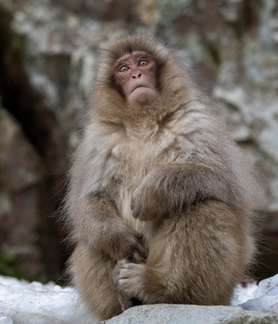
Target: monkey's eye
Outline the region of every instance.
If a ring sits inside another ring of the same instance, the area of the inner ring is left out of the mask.
[[[125,72],[129,70],[129,67],[126,65],[122,65],[124,66],[120,66],[118,70],[120,72]]]
[[[140,60],[138,66],[145,66],[149,64],[149,61],[145,59],[141,59],[143,60]]]

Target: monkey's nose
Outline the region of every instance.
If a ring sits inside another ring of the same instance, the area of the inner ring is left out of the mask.
[[[133,74],[132,78],[136,79],[141,77],[141,73],[139,72],[137,72]]]

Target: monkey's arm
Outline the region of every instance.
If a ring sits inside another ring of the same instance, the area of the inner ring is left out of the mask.
[[[91,195],[79,202],[79,207],[76,208],[79,210],[79,215],[73,218],[74,238],[77,241],[83,240],[94,249],[98,250],[110,256],[113,260],[117,261],[124,258],[128,258],[134,262],[142,262],[146,255],[143,238],[142,234],[126,226],[118,214],[117,208],[109,198],[97,195],[95,196]]]
[[[141,183],[136,189],[133,194],[131,205],[133,216],[142,220],[146,220],[166,216],[170,213],[182,211],[198,201],[208,200],[207,199],[220,201],[235,208],[243,208],[243,194],[235,175],[229,170],[225,170],[215,169],[203,166],[198,166],[191,164],[178,164],[158,168],[145,177]]]

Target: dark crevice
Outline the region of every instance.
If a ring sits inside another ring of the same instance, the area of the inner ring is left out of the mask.
[[[41,186],[41,215],[37,215],[40,219],[40,241],[44,265],[46,272],[45,276],[47,280],[51,279],[54,280],[60,276],[61,267],[63,263],[61,259],[61,248],[59,244],[59,229],[55,224],[55,219],[51,217],[59,205],[63,195],[64,189],[62,185],[64,176],[65,155],[64,151],[62,138],[59,138],[59,127],[57,119],[53,111],[43,103],[41,96],[32,88],[27,74],[24,68],[25,51],[24,40],[21,36],[16,34],[11,28],[12,18],[11,14],[7,9],[0,5],[0,90],[1,106],[8,111],[17,121],[20,125],[24,134],[35,150],[40,155],[45,171],[45,177]]]

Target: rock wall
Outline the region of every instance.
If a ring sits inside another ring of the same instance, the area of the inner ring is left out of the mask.
[[[5,13],[1,24],[9,34],[14,33],[13,42],[20,42],[24,50],[14,53],[13,45],[1,40],[0,66],[2,72],[0,92],[3,108],[10,112],[7,118],[15,118],[22,130],[23,137],[32,145],[35,158],[33,173],[41,180],[43,209],[37,210],[34,224],[44,224],[37,231],[39,245],[35,247],[41,251],[57,251],[44,264],[58,264],[60,250],[55,249],[57,236],[49,217],[59,204],[64,192],[63,180],[71,154],[78,142],[83,115],[86,108],[86,98],[95,65],[100,52],[109,42],[126,33],[139,33],[164,34],[192,69],[196,80],[207,96],[207,101],[230,126],[233,137],[245,148],[258,169],[266,189],[268,219],[263,221],[266,250],[278,251],[278,64],[278,3],[274,0],[237,0],[178,0],[168,1],[160,0],[120,1],[112,0],[102,1],[0,0],[0,4],[9,10],[11,14]],[[260,257],[261,267],[257,275],[264,277],[274,274],[278,269],[277,256],[268,251]],[[10,235],[14,235],[20,226],[20,221],[16,212],[16,222],[8,215]],[[6,211],[10,195],[0,207],[0,214],[9,215]],[[1,175],[3,196],[8,187]],[[18,242],[10,244],[10,252],[18,248]],[[1,243],[0,249],[3,253],[5,243]],[[37,163],[42,171],[37,175]],[[57,266],[51,273],[59,273]],[[0,155],[7,156],[5,151],[1,150]],[[20,203],[22,211],[28,208]],[[10,241],[5,233],[5,242]]]

